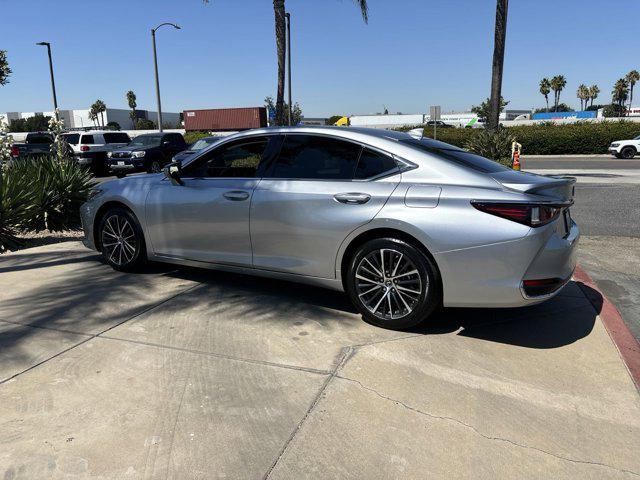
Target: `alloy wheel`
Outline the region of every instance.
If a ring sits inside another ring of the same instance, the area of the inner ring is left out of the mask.
[[[428,279],[423,279],[413,261],[406,255],[394,249],[379,249],[371,252],[360,261],[355,271],[355,280],[356,292],[363,305],[375,316],[384,320],[393,320],[405,317],[413,312],[428,289],[429,285]]]
[[[102,246],[106,259],[117,266],[123,266],[133,261],[138,249],[138,242],[135,231],[129,220],[123,216],[115,214],[108,217],[103,226],[101,237]]]

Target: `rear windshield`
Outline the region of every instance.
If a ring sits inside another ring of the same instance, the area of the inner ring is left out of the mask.
[[[45,134],[28,134],[26,138],[26,143],[31,144],[49,144],[53,143],[53,141],[51,137]]]
[[[402,139],[400,142],[411,146],[419,150],[463,166],[485,173],[494,173],[510,169],[494,161],[447,144],[427,139]]]
[[[63,135],[65,139],[69,144],[73,145],[77,145],[79,141],[80,135],[81,134],[76,133],[74,134],[67,134]]]

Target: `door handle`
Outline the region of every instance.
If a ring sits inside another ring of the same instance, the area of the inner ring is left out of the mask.
[[[250,195],[248,192],[239,190],[232,190],[234,191],[229,191],[224,193],[223,196],[227,199],[233,201],[243,201],[248,199]]]
[[[339,193],[334,195],[334,199],[340,203],[349,204],[365,204],[370,200],[371,196],[367,194],[363,193]]]

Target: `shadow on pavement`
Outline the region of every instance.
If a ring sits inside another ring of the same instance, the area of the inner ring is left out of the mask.
[[[200,307],[203,301],[211,306],[211,312],[227,312],[232,318],[249,318],[257,322],[293,323],[300,318],[312,319],[328,329],[335,325],[361,321],[346,295],[339,292],[289,282],[194,268],[178,268],[172,265],[154,264],[141,274],[126,274],[114,271],[99,261],[96,255],[63,255],[59,252],[11,258],[0,270],[4,273],[19,272],[22,285],[16,286],[16,293],[12,294],[12,280],[2,284],[4,292],[0,292],[0,319],[25,326],[0,333],[0,348],[18,355],[22,342],[39,331],[26,326],[87,334],[95,334],[118,324],[154,306],[192,286],[211,289],[211,295],[180,296],[175,305],[166,304],[166,309]],[[443,309],[424,326],[414,329],[414,333],[433,335],[452,333],[484,340],[538,349],[555,348],[572,343],[588,335],[593,327],[596,315],[592,308],[584,308],[584,298],[580,307],[569,307],[571,297],[559,296],[542,305],[515,309]],[[596,306],[603,303],[598,293],[582,285],[582,291]],[[48,272],[42,268],[65,266],[64,271]]]

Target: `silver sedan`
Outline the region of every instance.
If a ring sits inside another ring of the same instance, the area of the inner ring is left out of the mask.
[[[148,260],[227,270],[289,280],[345,291],[368,323],[395,329],[409,328],[426,319],[437,307],[511,307],[535,304],[554,296],[573,275],[579,230],[570,215],[575,180],[517,172],[451,145],[398,132],[340,127],[265,128],[236,134],[165,168],[164,173],[125,178],[99,184],[81,210],[87,247],[98,250],[115,270],[136,271]]]

